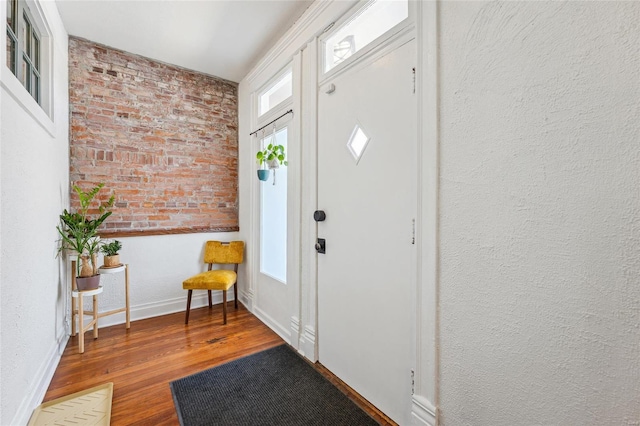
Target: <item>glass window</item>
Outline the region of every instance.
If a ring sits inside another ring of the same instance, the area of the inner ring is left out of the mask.
[[[348,148],[357,164],[358,164],[363,153],[370,139],[366,134],[360,127],[361,126],[356,125],[353,131],[347,144],[347,148]]]
[[[25,13],[24,15],[23,13],[22,34],[21,41],[23,41],[24,45],[23,49],[26,56],[29,56],[31,53],[31,25],[29,20]]]
[[[41,51],[40,40],[37,29],[33,24],[33,20],[29,16],[28,9],[25,4],[24,0],[7,0],[7,40],[6,44],[7,48],[7,66],[18,79],[36,101],[40,103],[41,79],[40,70],[41,66],[40,61]],[[17,19],[18,15],[22,17],[18,23]]]
[[[15,55],[16,57],[16,46],[18,42],[17,40],[16,31],[17,0],[9,0],[6,2],[7,6],[7,40],[6,44],[7,52],[7,59],[6,63],[9,69],[15,74],[17,73]]]
[[[408,0],[376,0],[371,2],[327,39],[324,45],[324,71],[327,72],[366,46],[404,20],[409,17]]]
[[[271,171],[269,180],[260,184],[260,272],[281,282],[286,284],[287,254],[287,166],[281,165],[276,169]],[[284,146],[286,152],[287,144],[287,129],[286,127],[275,133],[275,144]],[[262,147],[274,142],[273,134],[261,140]],[[272,184],[275,178],[277,184]]]
[[[283,75],[264,92],[259,97],[259,115],[262,115],[274,108],[274,107],[292,96],[292,71],[290,70]]]

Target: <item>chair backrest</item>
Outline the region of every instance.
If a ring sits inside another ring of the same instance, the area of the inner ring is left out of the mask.
[[[224,242],[216,241],[207,241],[206,243],[204,257],[204,263],[213,264],[239,264],[243,262],[244,241],[238,241]]]

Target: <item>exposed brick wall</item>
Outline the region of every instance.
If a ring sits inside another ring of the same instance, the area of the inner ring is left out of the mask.
[[[104,195],[111,191],[115,191],[117,204],[112,215],[103,226],[108,234],[190,232],[238,230],[238,147],[237,124],[237,84],[200,73],[165,64],[71,36],[69,42],[70,110],[71,114],[70,175],[71,182],[86,188],[105,181]],[[72,191],[71,208],[78,208],[78,199]]]

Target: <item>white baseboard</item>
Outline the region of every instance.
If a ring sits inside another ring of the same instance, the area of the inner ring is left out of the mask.
[[[417,426],[437,426],[437,409],[429,400],[421,396],[415,395],[412,398],[412,425]]]
[[[258,307],[254,306],[253,314],[275,332],[284,340],[289,344],[291,343],[291,335],[289,330],[280,324],[271,317],[265,312]]]
[[[183,297],[133,306],[130,309],[130,313],[131,321],[133,321],[160,316],[178,312],[185,312],[187,296],[186,291]],[[99,327],[106,327],[125,323],[125,312],[104,317],[99,319]],[[194,292],[192,298],[191,309],[208,306],[208,296],[206,290]],[[212,293],[212,304],[222,304],[222,293],[217,291]],[[228,301],[233,301],[233,291],[228,294]]]
[[[313,327],[309,326],[305,326],[302,334],[300,338],[300,344],[298,350],[300,353],[312,362],[317,362],[316,351],[316,346],[315,331]]]
[[[300,323],[298,318],[294,316],[292,316],[290,320],[290,334],[291,332],[290,344],[293,348],[298,349],[300,332],[299,331],[300,327]]]
[[[239,299],[247,309],[251,312],[253,312],[253,300],[254,296],[253,291],[249,290],[245,291],[241,290],[239,294]]]
[[[66,346],[69,336],[62,329],[63,333],[55,339],[56,340],[34,376],[37,380],[28,389],[13,419],[10,424],[15,425],[26,425],[30,418],[34,409],[41,404]]]

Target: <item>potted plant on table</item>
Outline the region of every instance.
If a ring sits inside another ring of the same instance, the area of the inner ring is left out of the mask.
[[[108,243],[104,243],[101,247],[101,251],[104,255],[104,267],[108,268],[112,268],[116,267],[121,266],[119,255],[119,251],[122,247],[122,243],[117,240]]]
[[[113,206],[115,201],[114,194],[104,203],[97,202],[97,214],[91,214],[91,208],[97,194],[103,187],[105,183],[101,183],[86,192],[74,184],[73,189],[78,195],[80,206],[77,212],[70,213],[65,209],[60,216],[61,224],[56,227],[61,237],[61,244],[59,248],[59,252],[65,251],[78,256],[77,270],[73,272],[77,275],[76,283],[78,290],[83,291],[98,288],[100,277],[97,270],[97,254],[102,244],[97,233],[98,229],[111,214],[110,210]]]

